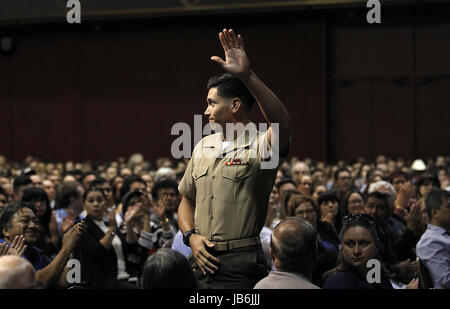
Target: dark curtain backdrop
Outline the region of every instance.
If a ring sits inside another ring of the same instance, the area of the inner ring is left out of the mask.
[[[170,145],[177,137],[170,134],[172,126],[179,121],[193,125],[194,114],[202,114],[205,108],[206,82],[210,76],[221,73],[220,67],[208,59],[213,55],[224,56],[217,36],[222,27],[231,27],[243,34],[253,69],[284,102],[293,120],[291,156],[308,157],[319,160],[351,159],[361,155],[372,160],[377,154],[398,155],[408,158],[419,156],[426,157],[449,152],[450,130],[450,59],[450,32],[449,11],[433,9],[428,11],[409,9],[384,12],[382,25],[368,25],[365,21],[365,10],[350,14],[344,10],[322,13],[265,13],[230,16],[170,18],[136,22],[123,22],[76,25],[51,25],[27,26],[7,29],[17,44],[13,57],[0,56],[0,103],[2,118],[0,122],[0,153],[14,160],[21,160],[30,154],[43,159],[72,160],[106,160],[141,152],[149,161],[161,156],[170,156]],[[255,106],[253,120],[260,123],[264,119]]]

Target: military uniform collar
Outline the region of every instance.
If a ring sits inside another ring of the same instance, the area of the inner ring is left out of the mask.
[[[256,128],[256,126],[253,122],[249,122],[246,126],[246,130],[242,133],[227,147],[223,151],[224,154],[237,149],[247,147],[257,138],[259,132]],[[203,144],[203,148],[213,148],[217,151],[222,152],[222,142],[224,141],[222,133],[218,133],[211,135],[211,138],[205,140]]]

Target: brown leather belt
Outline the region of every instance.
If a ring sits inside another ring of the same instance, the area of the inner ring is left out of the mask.
[[[213,250],[217,252],[222,251],[230,251],[234,249],[245,247],[253,246],[262,244],[261,243],[260,238],[259,236],[255,237],[251,237],[239,239],[232,240],[220,241],[210,240],[216,244]]]

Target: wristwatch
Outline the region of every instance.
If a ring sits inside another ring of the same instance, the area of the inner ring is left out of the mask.
[[[197,230],[196,229],[192,229],[187,231],[183,234],[183,241],[186,246],[190,247],[190,238],[192,234],[197,234]]]

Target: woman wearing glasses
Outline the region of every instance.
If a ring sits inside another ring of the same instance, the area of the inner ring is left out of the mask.
[[[351,214],[352,215],[357,215],[361,213],[363,208],[364,203],[364,199],[362,194],[360,191],[356,190],[352,190],[346,194],[341,205],[341,207],[340,211],[342,215],[343,216]]]
[[[332,270],[328,272],[328,276],[323,286],[324,289],[393,289],[388,271],[384,268],[377,252],[379,242],[373,219],[370,215],[361,214],[355,216],[353,215],[345,216],[343,220],[343,227],[341,233],[341,241],[342,245],[341,250],[342,259],[338,266]],[[413,279],[408,285],[407,289],[413,289],[418,287],[418,279]],[[375,262],[375,266],[369,262]]]
[[[332,226],[328,222],[319,221],[320,215],[319,209],[313,198],[309,196],[299,195],[295,195],[288,201],[289,216],[295,216],[300,217],[310,222],[316,229],[319,235],[318,258],[313,271],[311,282],[318,286],[322,286],[323,282],[322,275],[327,271],[333,268],[336,264],[338,253],[338,249],[339,241]]]

